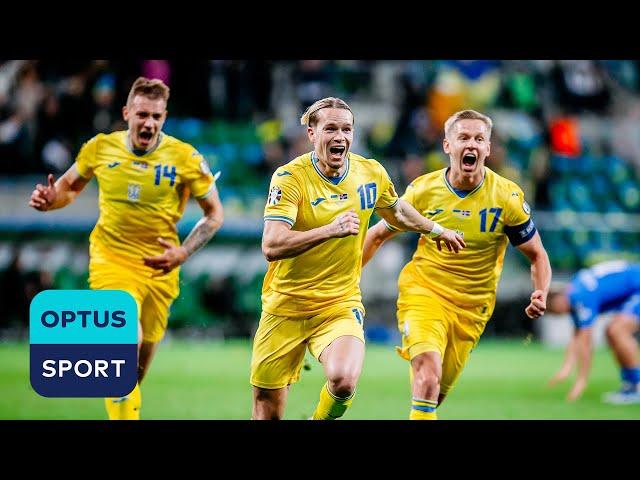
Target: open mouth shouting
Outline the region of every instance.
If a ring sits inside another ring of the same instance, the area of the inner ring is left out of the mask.
[[[153,136],[152,132],[147,130],[143,130],[139,132],[138,137],[138,141],[141,147],[145,149],[150,145],[152,140]]]
[[[477,157],[475,153],[467,153],[463,156],[462,161],[462,170],[465,172],[473,172],[477,163]]]
[[[341,146],[331,146],[329,149],[330,158],[334,160],[340,160],[343,156],[346,150],[345,146],[339,145]]]

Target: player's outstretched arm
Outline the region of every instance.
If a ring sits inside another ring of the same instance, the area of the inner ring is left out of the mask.
[[[588,382],[588,378],[591,366],[592,354],[592,333],[593,327],[586,327],[579,330],[576,334],[576,355],[578,366],[577,375],[573,385],[570,390],[567,396],[567,400],[574,401],[579,398],[586,387]]]
[[[212,238],[222,225],[224,218],[224,213],[217,189],[214,189],[212,193],[204,199],[197,199],[198,202],[204,214],[202,218],[198,221],[181,246],[175,245],[161,238],[157,240],[165,249],[164,253],[157,256],[144,258],[144,264],[158,270],[157,275],[161,275],[166,274],[186,261],[190,256],[201,248]]]
[[[534,291],[531,295],[530,299],[530,303],[525,309],[525,313],[532,319],[538,318],[544,314],[546,310],[546,302],[552,275],[552,271],[547,253],[542,243],[539,233],[537,231],[532,238],[516,247],[528,258],[531,263],[531,275]]]
[[[549,381],[549,385],[553,386],[560,382],[566,380],[571,373],[576,362],[576,338],[575,334],[570,340],[565,352],[565,356],[562,365],[558,371]]]
[[[376,212],[390,224],[402,230],[412,231],[427,235],[433,239],[437,244],[438,250],[441,250],[441,242],[443,242],[449,251],[455,251],[456,253],[467,246],[461,236],[451,230],[444,228],[437,223],[422,216],[411,204],[400,198],[394,207],[385,209],[377,209]]]
[[[74,201],[77,196],[84,188],[90,180],[79,175],[75,162],[58,180],[54,182],[54,176],[49,174],[47,180],[47,185],[37,184],[35,189],[32,193],[29,201],[29,205],[39,211],[47,211],[62,208]]]
[[[291,225],[285,222],[276,220],[265,220],[262,241],[262,251],[268,262],[297,256],[332,238],[339,238],[359,234],[360,220],[354,209],[340,215],[330,224],[303,232],[291,230]]]
[[[377,251],[384,242],[398,233],[393,231],[386,227],[384,221],[380,221],[375,225],[368,229],[365,239],[362,260],[362,266],[364,267]]]

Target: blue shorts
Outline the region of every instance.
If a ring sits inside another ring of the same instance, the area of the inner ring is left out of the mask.
[[[640,323],[640,292],[633,295],[627,299],[620,309],[620,313],[636,316],[636,322]]]

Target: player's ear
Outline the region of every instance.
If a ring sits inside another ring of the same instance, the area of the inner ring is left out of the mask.
[[[128,121],[129,114],[127,106],[125,105],[122,109],[123,118],[125,122],[129,122]]]
[[[446,135],[443,140],[443,149],[446,154],[449,154],[450,152],[450,145],[447,138],[446,139]]]
[[[491,152],[491,143],[489,140],[487,143],[487,155],[485,156],[489,157]]]
[[[308,137],[312,144],[313,142],[314,144],[315,134],[313,127],[309,126],[308,125],[307,130]]]

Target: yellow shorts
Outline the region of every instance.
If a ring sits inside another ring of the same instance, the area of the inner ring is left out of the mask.
[[[422,287],[413,286],[410,293],[404,293],[400,290],[397,313],[399,330],[402,334],[402,348],[397,348],[399,355],[410,361],[421,353],[430,352],[438,352],[442,359],[442,375],[440,385],[440,392],[445,395],[451,390],[462,371],[471,351],[476,346],[487,322],[479,322],[464,314],[463,310],[436,296]],[[419,294],[415,293],[416,287],[424,290]]]
[[[251,366],[250,383],[254,386],[266,389],[279,389],[298,381],[307,346],[314,357],[318,359],[326,347],[340,336],[354,336],[365,342],[363,329],[364,315],[363,310],[348,307],[313,316],[308,319],[276,316],[263,311],[254,339]]]
[[[136,301],[138,309],[138,316],[142,329],[144,342],[159,342],[163,337],[167,326],[170,306],[179,293],[179,268],[174,269],[168,274],[153,278],[140,271],[139,267],[111,261],[91,259],[89,266],[89,284],[91,289],[98,290],[124,290],[131,294]]]

